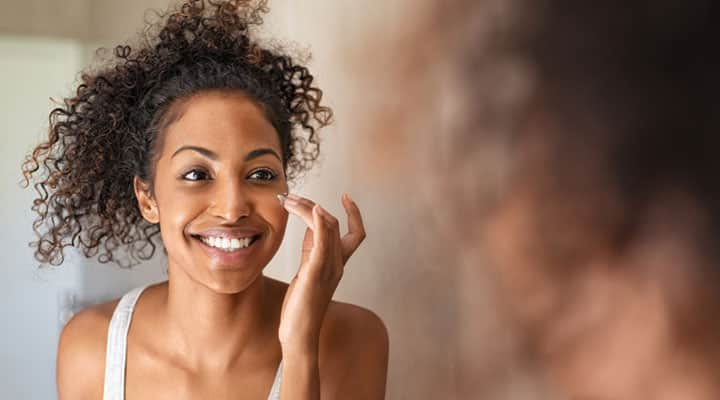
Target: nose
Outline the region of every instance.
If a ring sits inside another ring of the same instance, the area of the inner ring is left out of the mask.
[[[234,222],[248,216],[250,214],[252,207],[251,201],[243,185],[234,180],[226,180],[222,182],[217,179],[217,190],[212,192],[212,196],[216,196],[212,210],[213,214],[230,222]]]

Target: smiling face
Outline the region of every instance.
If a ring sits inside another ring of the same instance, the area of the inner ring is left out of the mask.
[[[181,103],[181,115],[167,127],[155,171],[154,194],[147,194],[145,183],[136,178],[135,190],[144,218],[152,223],[159,223],[163,242],[167,250],[169,275],[173,277],[186,277],[219,293],[234,293],[244,290],[258,277],[277,251],[284,236],[288,215],[275,196],[288,190],[281,157],[282,152],[278,135],[259,105],[241,93],[213,91],[199,94]],[[231,245],[231,250],[215,248]]]

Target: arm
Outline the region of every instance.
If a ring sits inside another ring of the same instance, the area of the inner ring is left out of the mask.
[[[320,386],[319,369],[317,351],[300,352],[290,351],[283,349],[283,367],[281,384],[280,399],[320,399]]]
[[[56,370],[56,381],[59,400],[80,400],[101,399],[103,395],[105,344],[109,320],[99,308],[92,308],[76,314],[64,328],[60,336],[58,347]]]

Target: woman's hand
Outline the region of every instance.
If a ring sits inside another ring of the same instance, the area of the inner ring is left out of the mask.
[[[290,194],[284,201],[285,209],[301,218],[308,227],[304,236],[300,266],[298,272],[291,282],[283,302],[279,332],[279,339],[284,353],[300,354],[316,357],[319,346],[320,330],[329,304],[343,274],[344,265],[366,236],[359,208],[346,193],[342,198],[342,202],[348,216],[348,233],[341,237],[338,220],[324,209],[310,200]]]

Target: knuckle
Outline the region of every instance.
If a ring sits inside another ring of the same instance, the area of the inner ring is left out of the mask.
[[[329,216],[325,218],[325,223],[327,227],[333,229],[339,225],[338,220],[331,216]]]

